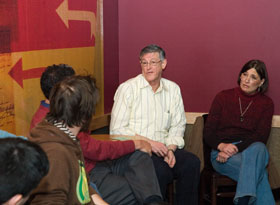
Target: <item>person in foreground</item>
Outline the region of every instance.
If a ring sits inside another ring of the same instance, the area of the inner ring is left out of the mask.
[[[96,140],[90,136],[89,131],[81,131],[77,136],[80,142],[85,160],[85,168],[88,173],[90,173],[90,184],[102,197],[106,201],[111,204],[128,204],[143,203],[147,204],[152,203],[157,204],[162,204],[162,199],[153,164],[149,154],[151,154],[151,148],[150,144],[143,140],[109,141]],[[71,66],[64,66],[65,64],[49,66],[42,75],[41,80],[41,88],[47,100],[43,100],[44,106],[41,105],[36,113],[33,117],[30,129],[43,120],[43,119],[49,111],[49,95],[52,88],[58,82],[64,79],[67,74],[71,75],[75,74]]]
[[[0,130],[0,139],[3,138],[17,138],[28,139],[26,137],[22,136],[18,136],[3,130]]]
[[[212,147],[211,158],[212,164],[215,170],[220,173],[228,176],[237,182],[236,194],[234,198],[234,203],[239,205],[244,204],[271,205],[275,204],[270,186],[266,169],[269,159],[269,154],[265,145],[268,139],[270,133],[272,118],[274,110],[274,105],[271,99],[264,94],[268,87],[269,81],[265,63],[259,60],[251,60],[244,65],[239,74],[238,81],[238,87],[231,89],[222,91],[216,95],[211,107],[204,129],[204,138],[207,144]]]
[[[117,90],[114,99],[114,103],[111,115],[110,134],[132,135],[136,135],[146,140],[151,144],[153,153],[152,158],[161,190],[162,196],[166,195],[167,184],[171,183],[176,178],[176,196],[177,204],[198,204],[198,189],[200,170],[200,161],[196,156],[184,150],[184,139],[183,139],[186,123],[184,108],[183,102],[179,86],[173,82],[161,77],[162,73],[168,63],[165,57],[165,51],[160,47],[156,45],[149,45],[142,49],[140,53],[140,63],[142,70],[141,74],[121,84]]]
[[[21,138],[11,138],[11,136],[7,136],[7,138],[0,138],[0,165],[0,204],[9,205],[16,205],[24,204],[33,189],[36,188],[40,181],[48,172],[49,168],[49,164],[48,159],[44,151],[36,144]]]
[[[30,132],[29,140],[39,144],[46,153],[48,157],[50,165],[50,170],[46,177],[41,181],[39,185],[32,193],[29,202],[31,204],[94,204],[107,204],[88,184],[88,179],[85,171],[84,162],[84,158],[77,137],[78,132],[88,128],[90,121],[95,110],[95,106],[98,99],[98,92],[93,79],[89,76],[71,76],[58,83],[52,90],[50,94],[50,110],[45,119],[38,124]]]

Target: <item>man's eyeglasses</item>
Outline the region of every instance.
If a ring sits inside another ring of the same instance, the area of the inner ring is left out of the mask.
[[[144,61],[140,61],[140,64],[144,67],[148,66],[148,65],[152,66],[156,66],[157,64],[161,62],[161,60],[157,61],[149,61],[151,62]]]

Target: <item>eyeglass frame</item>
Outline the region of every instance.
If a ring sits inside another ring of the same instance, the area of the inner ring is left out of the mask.
[[[159,65],[157,64],[163,61],[161,60],[160,60],[156,62],[152,60],[153,61],[148,62],[144,61],[144,63],[141,59],[140,62],[140,63],[143,67],[147,67],[148,65],[153,66],[153,67]]]

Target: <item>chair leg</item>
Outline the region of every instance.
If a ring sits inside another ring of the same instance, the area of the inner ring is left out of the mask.
[[[211,203],[212,205],[216,205],[217,203],[217,194],[216,196],[217,190],[216,181],[213,177],[211,180],[212,187],[211,188]]]
[[[201,173],[200,182],[200,192],[199,196],[200,195],[199,199],[199,203],[200,205],[204,205],[205,201],[203,200],[205,200],[206,190],[206,184],[205,180],[206,180],[204,172]]]
[[[167,185],[169,186],[167,188],[168,192],[168,201],[169,205],[173,205],[174,200],[173,196],[174,192],[173,190],[174,186],[173,182]]]

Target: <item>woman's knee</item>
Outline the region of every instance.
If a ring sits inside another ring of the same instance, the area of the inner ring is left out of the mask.
[[[261,142],[256,142],[254,143],[253,143],[247,148],[242,152],[242,156],[258,156],[258,158],[263,160],[267,162],[268,162],[269,157],[269,153],[267,149],[265,144]]]
[[[268,154],[268,152],[265,144],[261,142],[255,142],[253,143],[243,151],[252,152],[261,153]]]

